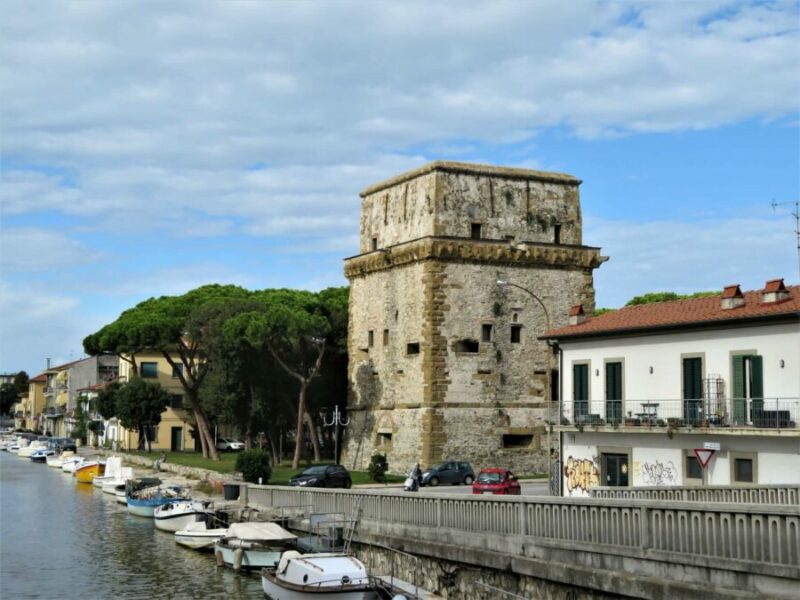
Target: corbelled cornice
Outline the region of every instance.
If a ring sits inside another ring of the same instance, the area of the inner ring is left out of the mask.
[[[503,240],[478,240],[429,236],[345,259],[345,276],[350,279],[374,272],[423,261],[434,260],[516,266],[549,266],[555,268],[576,268],[595,269],[608,258],[600,255],[600,248],[583,246],[547,244],[531,242],[513,243]]]

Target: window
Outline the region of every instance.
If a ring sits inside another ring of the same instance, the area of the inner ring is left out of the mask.
[[[182,375],[184,370],[182,364],[176,364],[173,368],[172,374],[172,378],[178,379]]]
[[[371,250],[374,251],[378,249],[378,238],[376,237],[372,237],[371,240]]]
[[[575,422],[583,421],[588,412],[589,388],[589,364],[573,364],[573,410]]]
[[[602,485],[614,487],[626,487],[629,485],[628,454],[608,453],[603,453],[601,456]]]
[[[383,333],[383,344],[384,346],[388,346],[389,342],[389,330],[384,328]]]
[[[374,346],[374,331],[369,329],[368,334],[368,347],[370,348]]]
[[[622,411],[623,375],[622,362],[606,362],[605,367],[606,384],[605,388],[606,394],[606,417],[609,422],[619,422],[622,417]]]
[[[521,335],[522,325],[512,325],[511,330],[511,335],[510,339],[511,343],[521,343]]]
[[[695,484],[702,484],[703,480],[703,472],[704,470],[696,456],[692,453],[685,456],[685,460],[684,483],[690,485]]]
[[[384,449],[388,450],[391,449],[392,443],[392,433],[385,432],[383,433],[379,433],[377,443],[378,448]]]
[[[490,342],[492,339],[492,334],[493,326],[490,324],[483,324],[481,330],[481,341],[486,342]]]
[[[560,244],[561,242],[561,226],[560,224],[556,224],[555,226],[554,224],[554,243],[556,244]]]
[[[174,409],[183,409],[183,396],[179,394],[171,395],[170,407]]]
[[[479,342],[473,340],[467,339],[463,339],[465,340],[460,340],[454,343],[453,348],[455,352],[460,353],[479,353]]]
[[[480,223],[472,223],[471,226],[471,238],[474,239],[481,239],[481,229],[482,227]]]
[[[740,484],[751,485],[757,483],[757,470],[756,455],[749,453],[734,453],[730,453],[731,471],[731,484]]]
[[[142,362],[140,365],[140,376],[143,378],[158,378],[158,364],[155,362]]]
[[[407,353],[408,355],[412,355],[419,354],[420,352],[420,344],[415,342],[416,343],[408,343],[407,346]]]
[[[502,448],[529,448],[533,441],[533,434],[504,434],[502,438]]]

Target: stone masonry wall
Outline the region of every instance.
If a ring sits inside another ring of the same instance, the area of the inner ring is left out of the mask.
[[[569,176],[490,167],[435,163],[366,190],[362,195],[361,254],[346,261],[345,272],[350,281],[349,373],[351,386],[348,407],[350,419],[343,450],[343,463],[350,468],[364,468],[374,451],[386,452],[391,472],[406,472],[418,460],[425,467],[444,460],[469,460],[475,468],[504,465],[520,473],[545,472],[548,452],[547,395],[552,395],[550,371],[559,368],[547,344],[537,339],[546,329],[566,325],[569,307],[581,302],[588,313],[594,309],[593,271],[603,260],[598,249],[581,246],[581,226],[577,179]],[[531,291],[546,305],[546,312],[532,295],[513,287],[496,285],[499,277]],[[469,239],[473,222],[481,224],[481,239]],[[379,239],[379,250],[372,251],[372,237]],[[418,344],[418,353],[409,354],[409,344]],[[513,328],[518,328],[519,340],[512,341]],[[555,225],[561,243],[555,245]]]

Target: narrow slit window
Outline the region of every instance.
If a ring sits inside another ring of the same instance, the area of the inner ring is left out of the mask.
[[[483,324],[481,330],[481,341],[486,342],[492,342],[492,334],[493,326],[490,324]]]
[[[510,339],[511,343],[521,343],[521,335],[522,325],[512,325],[511,330],[511,335]]]
[[[369,329],[368,334],[368,347],[370,348],[374,346],[374,331]]]
[[[554,243],[556,244],[560,244],[561,242],[561,225],[557,223],[554,227]]]
[[[481,239],[481,231],[482,227],[480,223],[472,223],[471,226],[471,238],[474,239]]]
[[[383,344],[384,346],[388,346],[389,342],[389,330],[384,328],[383,333]]]
[[[371,250],[375,251],[376,250],[378,249],[378,238],[376,237],[372,237],[371,242]]]

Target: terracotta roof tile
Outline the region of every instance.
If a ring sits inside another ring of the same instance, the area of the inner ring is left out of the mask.
[[[762,303],[762,291],[749,291],[744,294],[745,304],[735,310],[726,310],[720,307],[724,294],[714,296],[648,304],[626,307],[595,317],[589,317],[582,323],[551,330],[542,337],[551,338],[573,338],[665,328],[675,328],[718,323],[723,324],[727,321],[756,320],[763,318],[786,316],[794,316],[800,319],[800,286],[791,286],[786,289],[789,294],[785,301]]]

